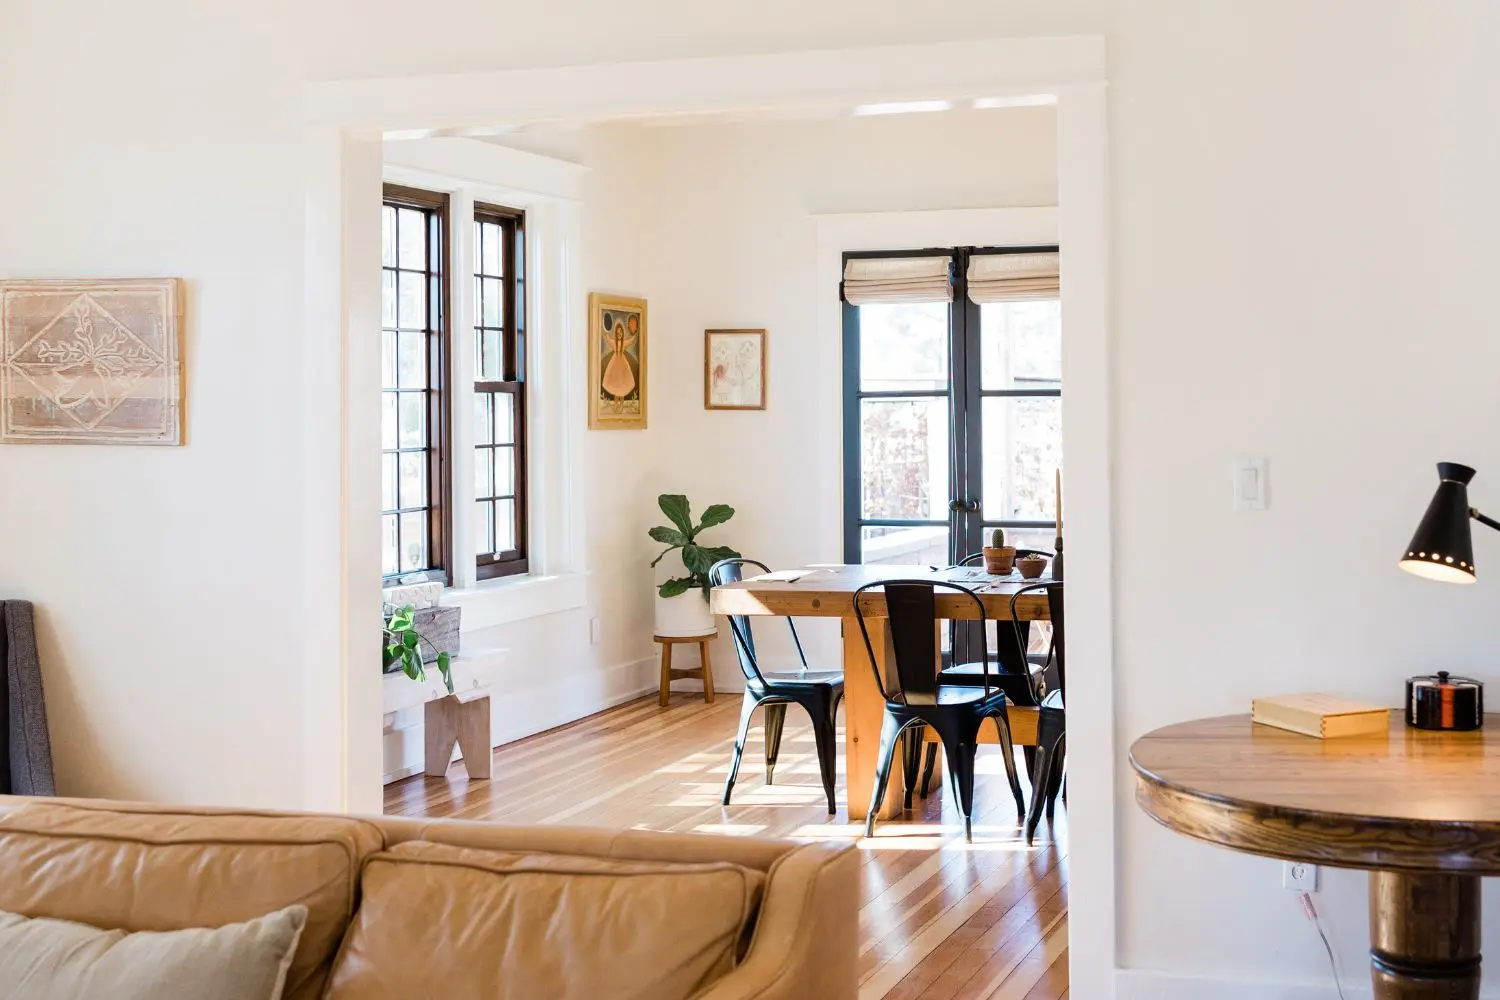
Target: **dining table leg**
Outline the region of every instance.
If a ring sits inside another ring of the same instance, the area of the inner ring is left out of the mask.
[[[865,821],[874,785],[884,712],[884,701],[871,667],[870,655],[856,618],[843,618],[844,709],[846,780],[849,819],[851,823]],[[866,618],[865,622],[881,676],[890,678],[893,667],[888,621],[881,618]],[[904,794],[900,781],[888,785],[878,819],[889,819],[901,813]]]
[[[1480,929],[1480,877],[1469,875],[1372,871],[1370,877],[1371,976],[1376,1000],[1478,1000],[1481,976]]]

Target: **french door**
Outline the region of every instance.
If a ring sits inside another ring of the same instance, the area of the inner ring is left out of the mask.
[[[1057,247],[952,248],[845,254],[845,260],[891,258],[950,258],[952,301],[844,304],[845,479],[844,558],[849,563],[947,565],[981,549],[991,528],[1004,527],[1008,544],[1051,551],[1055,536],[1055,476],[1061,468],[1061,314],[1056,291],[979,304],[969,297],[968,275],[973,258],[1013,254],[1054,254]]]

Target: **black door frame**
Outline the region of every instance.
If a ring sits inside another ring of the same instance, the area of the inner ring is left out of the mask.
[[[982,494],[983,472],[982,411],[984,398],[1061,398],[1062,389],[983,389],[980,358],[981,308],[968,297],[967,272],[971,256],[1059,252],[1057,244],[998,247],[949,247],[880,251],[845,251],[842,260],[904,257],[949,256],[952,260],[953,301],[949,311],[949,385],[947,391],[862,391],[860,375],[860,309],[844,300],[842,282],[839,295],[843,303],[844,495],[843,544],[845,563],[862,563],[862,528],[871,527],[948,526],[950,563],[955,563],[983,547],[985,533],[992,528],[1038,529],[1055,528],[1055,520],[986,519],[979,500]],[[947,520],[864,518],[863,513],[862,477],[861,402],[867,398],[908,398],[917,396],[949,398],[949,471]],[[977,631],[959,629],[955,637],[959,659],[979,659]]]

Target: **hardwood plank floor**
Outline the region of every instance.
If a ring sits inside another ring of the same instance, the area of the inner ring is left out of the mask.
[[[395,815],[445,817],[520,823],[562,823],[751,836],[858,839],[863,829],[849,823],[841,761],[838,814],[827,816],[810,724],[796,707],[789,708],[774,785],[765,785],[763,732],[756,717],[730,807],[720,806],[741,700],[731,692],[710,706],[695,695],[674,695],[668,708],[660,708],[653,696],[494,750],[492,780],[470,782],[458,764],[443,778],[413,777],[386,787],[385,812]],[[1035,847],[1026,848],[997,748],[985,747],[978,760],[973,844],[965,844],[961,819],[946,788],[934,790],[899,821],[884,821],[861,846],[860,1000],[1067,1000],[1067,866],[1065,810],[1059,801],[1057,820],[1039,828]]]

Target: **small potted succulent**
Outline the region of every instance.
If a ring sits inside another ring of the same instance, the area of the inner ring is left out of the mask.
[[[1036,579],[1041,576],[1047,565],[1048,559],[1043,555],[1032,553],[1020,559],[1016,564],[1022,577],[1026,579]]]
[[[982,549],[986,572],[992,575],[1009,575],[1013,568],[1016,555],[1016,548],[1005,544],[1004,529],[996,528],[992,531],[990,544]]]

